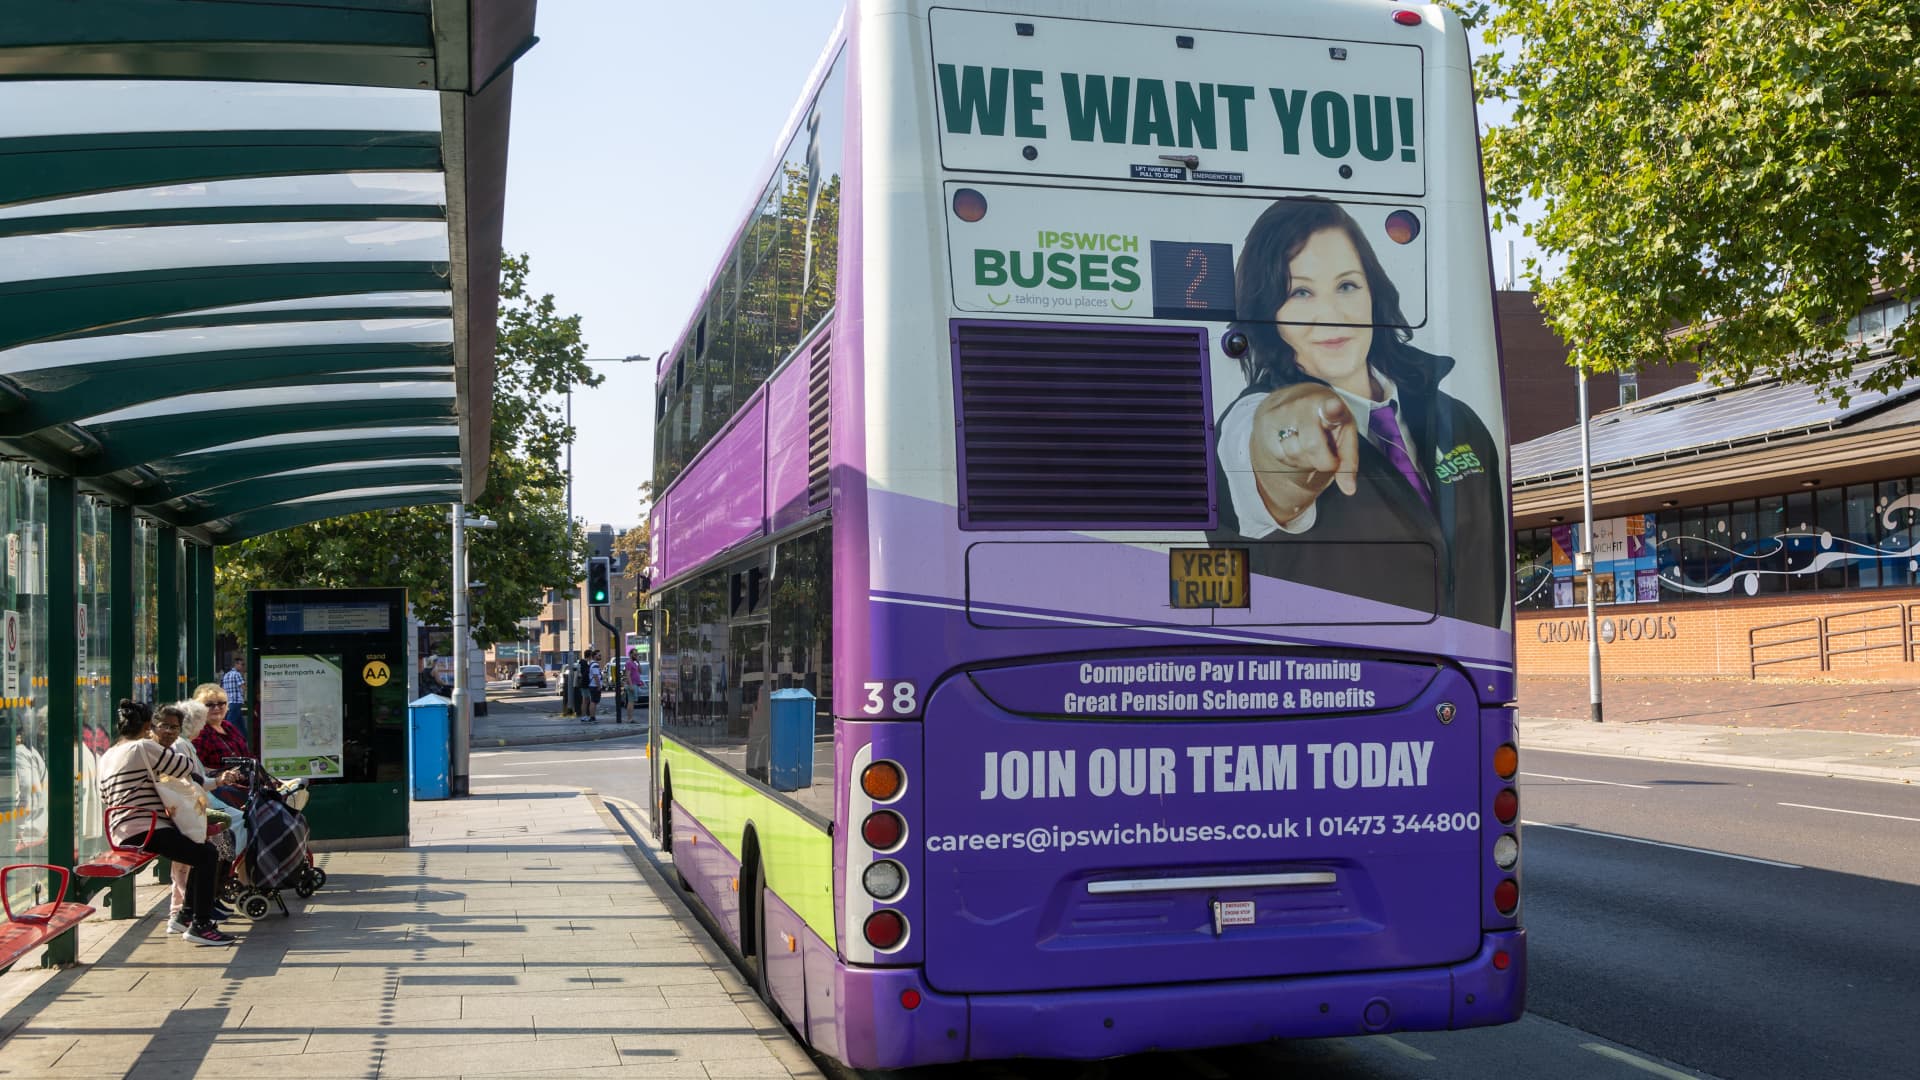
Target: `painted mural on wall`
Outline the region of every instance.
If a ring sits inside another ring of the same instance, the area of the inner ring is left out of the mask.
[[[1877,485],[1832,488],[1795,498],[1777,497],[1724,505],[1715,513],[1688,512],[1603,519],[1595,523],[1596,603],[1648,603],[1668,599],[1750,596],[1808,588],[1867,588],[1920,583],[1920,494],[1906,494],[1905,482]],[[1586,579],[1573,573],[1573,555],[1581,543],[1578,523],[1526,535],[1516,544],[1515,601],[1520,608],[1584,607]]]

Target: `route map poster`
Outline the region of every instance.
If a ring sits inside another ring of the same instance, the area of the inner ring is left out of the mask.
[[[336,778],[343,775],[343,716],[341,655],[262,655],[260,662],[260,714],[263,764],[270,773],[280,777]]]

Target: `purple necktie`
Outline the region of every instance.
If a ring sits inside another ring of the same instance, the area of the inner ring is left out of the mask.
[[[1390,402],[1385,405],[1371,410],[1369,418],[1369,430],[1372,437],[1394,466],[1407,480],[1431,510],[1433,506],[1432,499],[1405,446],[1397,419],[1397,403]]]

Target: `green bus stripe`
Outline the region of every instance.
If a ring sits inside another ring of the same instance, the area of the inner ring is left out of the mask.
[[[673,798],[738,860],[749,823],[757,835],[766,885],[828,944],[837,948],[834,926],[833,847],[829,832],[785,804],[688,747],[663,735],[664,765],[670,777]]]

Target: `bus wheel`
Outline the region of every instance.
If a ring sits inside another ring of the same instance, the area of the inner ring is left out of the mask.
[[[777,1017],[781,1016],[779,1008],[771,993],[768,969],[768,937],[766,923],[765,884],[763,872],[756,866],[752,886],[753,908],[753,940],[752,973],[755,992]]]

